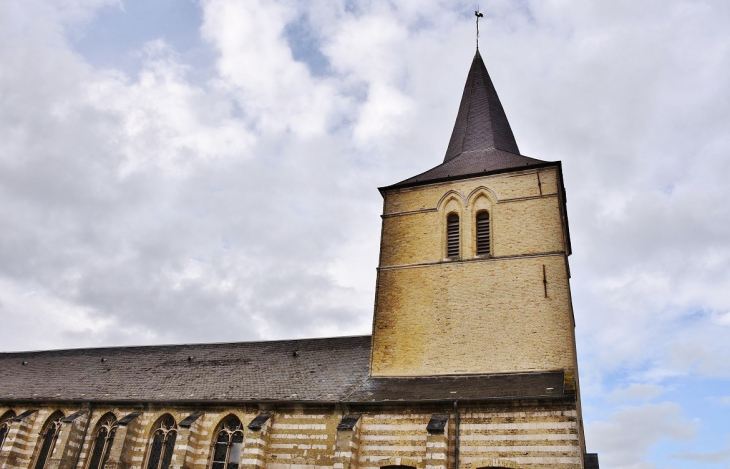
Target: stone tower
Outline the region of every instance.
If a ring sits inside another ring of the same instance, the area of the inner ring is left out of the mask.
[[[443,163],[428,171],[394,185],[379,189],[384,198],[380,260],[377,278],[371,364],[371,376],[411,376],[502,373],[565,370],[565,391],[576,390],[577,368],[568,261],[570,245],[561,163],[541,161],[521,155],[503,108],[478,50],[471,64],[455,124]]]

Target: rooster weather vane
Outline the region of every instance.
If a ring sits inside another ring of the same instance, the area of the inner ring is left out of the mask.
[[[479,48],[479,18],[483,18],[483,14],[477,9],[474,13],[476,17],[476,45],[477,51]]]

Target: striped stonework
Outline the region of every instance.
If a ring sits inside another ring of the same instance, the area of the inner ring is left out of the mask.
[[[53,452],[46,465],[47,469],[73,469],[79,457],[81,448],[88,430],[89,416],[89,411],[83,410],[72,414],[62,421],[63,422]]]
[[[384,466],[401,465],[422,469],[453,469],[455,465],[456,433],[456,415],[452,404],[441,406],[404,404],[385,406],[364,405],[344,410],[338,406],[285,407],[262,410],[254,408],[160,408],[144,411],[133,408],[95,407],[76,415],[72,421],[64,422],[55,450],[46,468],[84,469],[88,466],[89,453],[98,420],[111,411],[119,420],[134,413],[139,415],[118,426],[105,469],[144,469],[151,435],[158,419],[169,413],[179,425],[171,469],[206,469],[210,467],[213,444],[222,423],[230,414],[238,417],[244,425],[244,446],[240,463],[242,469],[379,469]],[[459,469],[477,469],[488,467],[535,469],[583,469],[581,434],[575,398],[551,401],[510,401],[488,404],[459,404]],[[0,454],[3,469],[32,469],[39,435],[47,418],[60,409],[69,420],[80,408],[36,407],[37,411],[14,422]],[[444,430],[429,432],[426,427],[435,413],[448,418]],[[253,430],[247,427],[257,416],[264,413],[272,415],[259,429]],[[344,415],[360,415],[355,424],[342,430],[337,429]],[[180,425],[190,414],[199,414],[189,425]],[[12,408],[18,417],[28,409]]]
[[[336,441],[334,457],[334,469],[352,469],[356,468],[361,444],[361,436],[362,418],[359,418],[351,429],[337,429],[336,434]]]
[[[260,429],[255,431],[249,431],[244,433],[244,448],[242,452],[242,458],[240,464],[241,469],[261,469],[266,467],[266,460],[269,453],[269,445],[271,440],[272,424],[278,418],[275,416],[266,421]]]
[[[339,422],[339,417],[336,413],[308,412],[303,409],[289,414],[277,415],[276,420],[271,427],[269,450],[266,466],[271,469],[287,469],[294,466],[300,469],[318,469],[333,468],[334,451],[336,435],[336,427]]]
[[[513,467],[495,464],[495,461],[512,461],[517,467],[532,468],[549,468],[556,469],[582,467],[582,452],[579,437],[580,432],[576,408],[560,409],[549,407],[542,407],[536,405],[533,409],[525,408],[509,411],[498,407],[467,410],[461,417],[460,436],[460,461],[463,468],[477,469],[481,467]]]

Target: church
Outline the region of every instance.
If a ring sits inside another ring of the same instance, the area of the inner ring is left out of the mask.
[[[372,335],[362,336],[254,342],[101,348],[0,353],[0,467],[7,469],[470,469],[507,468],[598,469],[598,455],[586,451],[581,406],[569,264],[571,246],[561,163],[544,161],[521,155],[504,110],[478,49],[469,69],[454,128],[442,164],[408,179],[379,189],[384,201]]]

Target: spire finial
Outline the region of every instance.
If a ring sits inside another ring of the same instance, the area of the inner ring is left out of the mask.
[[[478,52],[479,46],[479,18],[483,18],[483,14],[479,11],[479,6],[478,8],[475,12],[476,20],[476,48]]]

